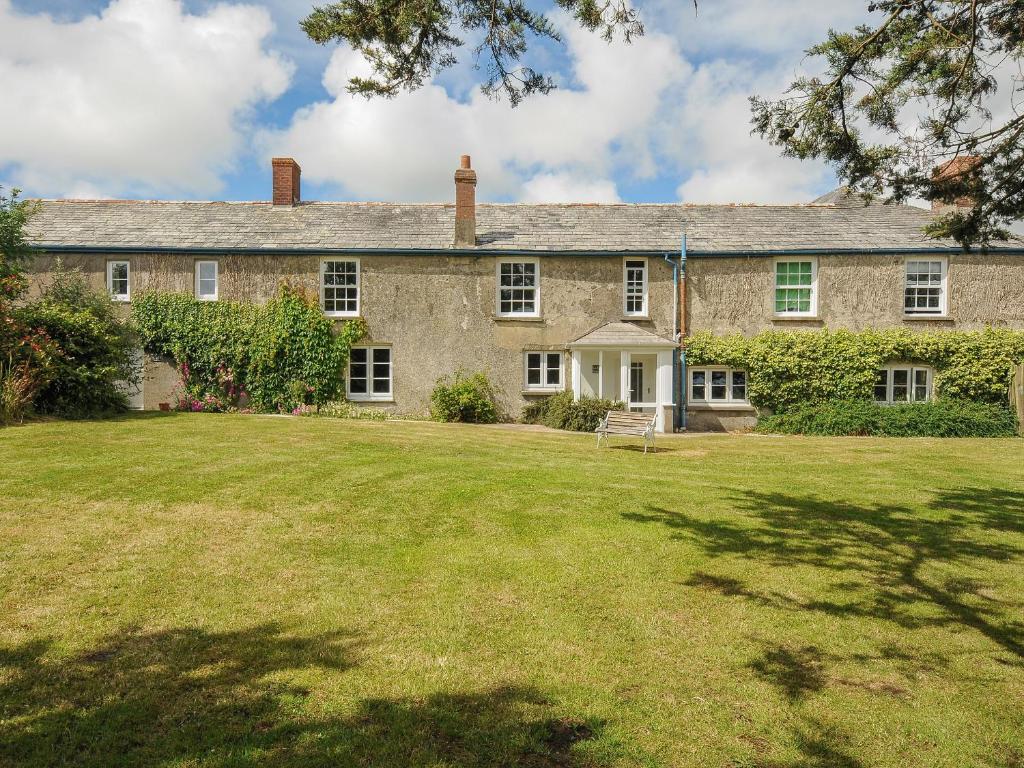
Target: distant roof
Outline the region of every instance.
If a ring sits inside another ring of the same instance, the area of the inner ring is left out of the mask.
[[[477,212],[477,252],[673,253],[679,250],[681,236],[685,231],[690,254],[790,252],[804,250],[892,251],[942,248],[957,249],[954,241],[929,239],[921,233],[930,212],[906,205],[860,204],[789,205],[563,204],[479,204]],[[43,202],[28,231],[38,246],[69,250],[316,251],[346,250],[453,251],[454,205],[310,202],[291,207],[275,207],[268,203],[61,200]]]
[[[641,346],[667,348],[673,348],[677,346],[674,342],[631,323],[619,321],[614,321],[601,326],[585,335],[571,342],[568,346]]]

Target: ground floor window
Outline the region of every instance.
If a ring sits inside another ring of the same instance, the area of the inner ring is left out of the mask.
[[[563,386],[563,356],[561,352],[537,352],[525,352],[525,389],[530,390],[561,390]]]
[[[347,392],[349,400],[392,400],[392,352],[390,347],[354,347],[350,352]]]
[[[931,368],[895,365],[878,370],[876,377],[874,389],[874,398],[877,403],[888,404],[904,402],[921,402],[930,400],[932,396],[932,387],[933,373]]]
[[[690,401],[696,403],[723,403],[748,404],[746,371],[720,367],[718,368],[689,368]]]

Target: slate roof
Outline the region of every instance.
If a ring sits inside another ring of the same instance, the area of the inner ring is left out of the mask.
[[[677,346],[674,342],[631,323],[620,321],[614,321],[606,324],[571,342],[568,346],[644,346],[664,348]]]
[[[931,214],[916,207],[877,204],[865,205],[789,205],[571,204],[478,204],[476,251],[599,252],[647,253],[678,252],[681,234],[686,231],[689,251],[692,255],[739,252],[765,253],[815,249],[867,251],[946,247],[956,249],[955,242],[930,240],[920,232]],[[29,235],[38,246],[71,249],[134,249],[266,251],[325,250],[453,250],[454,206],[450,204],[411,204],[310,202],[291,207],[275,207],[267,203],[60,200],[42,202],[38,215],[31,220]]]

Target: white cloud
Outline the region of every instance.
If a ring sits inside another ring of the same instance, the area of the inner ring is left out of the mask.
[[[255,6],[220,4],[199,15],[186,13],[179,0],[113,0],[98,16],[88,16],[71,23],[61,23],[44,14],[19,15],[7,0],[0,0],[0,82],[4,82],[4,120],[0,122],[0,166],[14,165],[11,178],[44,195],[86,190],[96,194],[210,194],[222,189],[221,174],[230,169],[247,144],[252,107],[277,97],[288,87],[292,66],[262,45],[273,29],[267,10]]]
[[[459,154],[472,154],[480,179],[478,195],[483,199],[594,194],[606,199],[618,198],[610,178],[613,172],[642,175],[653,169],[648,136],[670,87],[687,76],[690,68],[667,37],[654,33],[629,46],[620,43],[611,46],[574,25],[562,25],[573,64],[574,87],[561,88],[548,95],[530,98],[513,111],[505,101],[493,101],[475,91],[466,102],[453,99],[441,86],[432,84],[389,100],[349,96],[345,88],[351,74],[367,71],[362,58],[343,46],[336,51],[324,75],[324,85],[331,98],[299,110],[286,130],[265,132],[260,141],[266,155],[291,154],[301,161],[304,177],[316,182],[337,184],[351,196],[411,200],[445,200],[452,196],[452,173]]]
[[[686,202],[726,203],[731,202],[784,203],[810,201],[830,185],[833,177],[822,162],[802,162],[782,156],[778,148],[751,134],[751,116],[748,98],[751,92],[775,93],[785,86],[785,77],[779,72],[756,72],[746,63],[737,64],[716,60],[701,66],[688,83],[679,105],[678,122],[672,126],[673,133],[678,132],[679,141],[664,141],[664,153],[675,156],[679,163],[689,167],[692,172],[677,190],[680,199]]]
[[[581,179],[565,173],[543,173],[534,176],[523,184],[519,200],[523,202],[536,203],[589,202],[606,203],[622,202],[611,179],[599,179],[591,180]]]

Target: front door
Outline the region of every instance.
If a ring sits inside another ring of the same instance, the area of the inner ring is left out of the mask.
[[[637,403],[644,402],[644,363],[639,361],[632,361],[630,364],[630,395],[629,399],[631,403]]]

